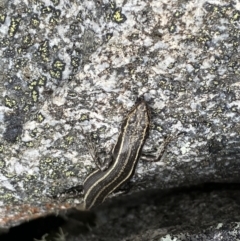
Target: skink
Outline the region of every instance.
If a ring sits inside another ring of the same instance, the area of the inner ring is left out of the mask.
[[[121,131],[116,144],[113,149],[112,154],[113,160],[111,164],[108,169],[104,171],[100,170],[96,170],[88,176],[84,182],[84,201],[85,209],[89,209],[93,206],[102,203],[108,195],[114,191],[120,186],[131,178],[133,174],[143,146],[148,133],[150,120],[148,106],[143,98],[138,101],[138,102],[133,109],[132,109],[123,122],[121,129]]]
[[[117,142],[113,149],[112,154],[113,159],[111,164],[106,170],[102,170],[98,169],[92,173],[85,179],[83,187],[84,191],[84,209],[90,210],[94,206],[100,204],[113,192],[124,183],[128,181],[132,176],[136,167],[137,162],[141,153],[142,148],[148,135],[150,120],[149,110],[144,98],[140,98],[134,107],[127,116],[124,120],[121,129]],[[169,138],[164,144],[160,151],[159,156],[161,156],[165,146],[170,142]],[[160,158],[158,156],[157,160]]]

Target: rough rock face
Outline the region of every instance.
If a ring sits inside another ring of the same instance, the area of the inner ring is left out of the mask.
[[[240,156],[240,116],[239,43],[240,6],[237,1],[175,1],[146,1],[140,0],[130,1],[68,1],[50,0],[0,1],[0,183],[0,227],[4,229],[14,226],[27,220],[73,207],[82,201],[82,195],[69,196],[66,190],[82,184],[84,179],[95,167],[88,150],[82,130],[94,144],[100,156],[104,156],[104,151],[109,152],[116,141],[121,123],[139,95],[144,94],[151,110],[152,126],[144,148],[145,152],[157,150],[163,139],[179,132],[185,132],[171,143],[160,162],[148,163],[140,160],[132,180],[133,184],[130,193],[157,188],[164,190],[209,182],[239,182],[240,170],[239,166]],[[237,234],[239,229],[238,225],[228,229]],[[170,231],[166,228],[162,235],[170,235]],[[200,237],[202,222],[197,228]],[[240,220],[226,219],[229,223]],[[160,226],[150,227],[156,229],[164,227]]]

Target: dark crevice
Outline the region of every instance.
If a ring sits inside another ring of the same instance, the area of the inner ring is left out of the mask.
[[[31,241],[35,239],[40,239],[45,233],[58,233],[60,227],[69,234],[77,237],[79,234],[84,235],[90,230],[97,236],[104,237],[105,231],[108,227],[113,233],[108,235],[119,235],[119,238],[124,238],[124,233],[118,234],[119,224],[122,229],[125,224],[128,234],[135,234],[140,227],[136,228],[134,222],[139,222],[139,219],[147,218],[150,213],[142,213],[145,207],[156,207],[153,212],[152,220],[156,218],[159,228],[177,225],[187,226],[191,221],[191,227],[195,225],[199,229],[205,225],[216,223],[226,220],[233,222],[239,220],[240,215],[240,211],[232,212],[238,206],[240,206],[240,183],[206,183],[192,186],[175,188],[167,190],[148,190],[132,194],[109,199],[101,205],[93,209],[92,212],[82,211],[74,209],[70,209],[57,215],[51,214],[50,215],[26,222],[18,226],[10,228],[8,232],[0,235],[0,241],[19,240]],[[209,205],[210,211],[205,212],[210,212],[214,219],[208,216],[206,221],[204,212],[201,211],[201,205]],[[139,217],[132,220],[131,228],[128,227],[128,219],[126,218],[131,212]],[[98,225],[95,229],[89,228],[95,226],[95,214],[98,218]],[[231,203],[225,200],[230,200],[235,206],[231,208]],[[161,222],[159,217],[159,213],[161,213]],[[148,226],[144,227],[147,231]],[[226,213],[224,211],[226,206]],[[193,205],[195,202],[196,206]]]

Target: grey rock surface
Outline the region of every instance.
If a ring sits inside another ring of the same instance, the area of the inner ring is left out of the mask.
[[[171,143],[161,161],[154,163],[147,163],[140,160],[133,178],[132,192],[154,188],[166,189],[207,182],[239,182],[240,138],[240,123],[239,38],[240,4],[234,1],[164,1],[68,1],[27,1],[0,1],[0,179],[0,227],[8,228],[24,221],[78,205],[82,200],[80,196],[76,198],[58,197],[65,190],[83,183],[84,178],[96,167],[87,150],[82,130],[90,135],[100,153],[105,149],[108,153],[116,141],[121,123],[139,95],[144,95],[151,109],[152,127],[144,151],[155,151],[167,136],[180,132],[186,132]]]

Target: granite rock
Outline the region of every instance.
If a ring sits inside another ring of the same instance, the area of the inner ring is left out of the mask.
[[[140,160],[132,181],[131,193],[156,188],[163,190],[209,182],[239,182],[240,138],[240,125],[239,36],[240,6],[237,2],[220,0],[212,1],[141,1],[68,1],[48,0],[22,1],[0,1],[0,4],[0,136],[0,227],[9,228],[30,219],[73,207],[81,203],[83,197],[79,194],[74,198],[63,194],[66,190],[83,183],[84,178],[96,167],[89,153],[83,132],[89,136],[99,153],[109,152],[116,141],[122,120],[134,104],[137,97],[143,94],[151,109],[152,127],[144,148],[144,152],[155,151],[166,137],[182,132],[186,133],[171,143],[160,161],[155,163],[147,163]]]

